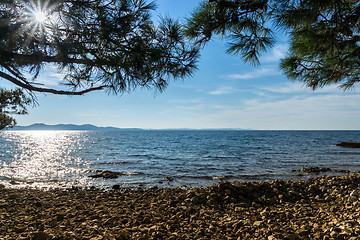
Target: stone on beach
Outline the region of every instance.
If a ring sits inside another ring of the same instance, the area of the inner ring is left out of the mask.
[[[119,189],[106,191],[98,190],[61,190],[57,189],[46,191],[31,189],[10,189],[2,188],[0,192],[0,239],[109,239],[235,239],[357,239],[360,234],[360,173],[352,173],[342,176],[323,176],[296,182],[279,180],[268,182],[223,182],[204,188],[173,188]]]
[[[121,175],[121,173],[110,171],[102,171],[98,170],[98,174],[91,175],[88,177],[93,178],[99,178],[110,179],[114,179],[118,178],[119,175]]]

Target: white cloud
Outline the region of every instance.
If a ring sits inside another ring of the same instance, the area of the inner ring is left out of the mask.
[[[232,87],[227,86],[225,87],[221,87],[215,90],[208,92],[208,94],[213,95],[223,95],[235,93],[239,91],[241,91]]]
[[[224,126],[236,128],[269,129],[360,129],[360,108],[358,104],[360,100],[360,95],[324,94],[318,95],[314,94],[309,96],[298,95],[284,100],[266,100],[262,98],[257,98],[249,100],[237,106],[229,106],[216,109],[204,117],[211,120],[220,126]]]
[[[270,53],[265,54],[264,56],[260,58],[260,62],[262,63],[273,62],[277,62],[281,59],[284,58],[288,50],[289,46],[288,44],[277,44],[279,45],[274,46]]]
[[[267,87],[260,87],[261,90],[273,93],[281,93],[286,94],[304,92],[308,92],[312,90],[306,88],[300,84],[298,83],[291,83],[289,82],[282,85]]]
[[[200,98],[196,98],[192,99],[173,99],[168,102],[171,102],[176,103],[187,104],[191,104],[195,103],[197,104],[202,102],[204,101]]]
[[[64,74],[58,72],[57,68],[53,65],[49,65],[46,67],[46,71],[43,71],[35,81],[48,86],[54,86],[59,85],[59,81],[60,82],[63,80],[64,76]]]
[[[229,108],[228,106],[224,105],[210,105],[210,108],[216,109],[220,109],[225,110]]]
[[[36,79],[35,80],[36,83],[41,85],[50,86],[54,86],[59,85],[59,82],[64,79],[64,74],[59,73],[55,66],[53,65],[48,65],[43,69],[41,69],[40,73]],[[32,80],[33,76],[33,73],[31,74],[27,72],[25,72],[24,75],[26,79],[31,80]]]
[[[326,86],[322,88],[319,88],[314,91],[310,88],[305,86],[303,84],[296,82],[288,82],[282,85],[267,87],[261,87],[260,90],[261,90],[274,93],[291,94],[298,93],[334,93],[334,94],[339,93],[343,93],[343,91],[340,87],[340,84]]]
[[[230,74],[224,77],[226,78],[239,80],[244,79],[251,79],[265,77],[272,76],[281,75],[281,72],[272,67],[264,67],[260,69],[258,69],[256,70],[251,72],[239,74]]]
[[[201,104],[197,104],[199,105],[187,106],[178,106],[178,109],[189,110],[198,111],[204,109],[204,107],[207,105]]]

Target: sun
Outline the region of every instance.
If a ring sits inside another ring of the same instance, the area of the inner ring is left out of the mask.
[[[13,12],[9,14],[15,17],[14,18],[13,21],[20,24],[19,33],[22,32],[24,38],[25,44],[29,44],[35,40],[38,41],[45,42],[53,37],[54,31],[53,32],[54,26],[59,26],[58,20],[59,22],[58,13],[54,10],[61,4],[57,2],[63,2],[65,1],[49,0],[18,0],[14,1],[15,7],[11,7]]]
[[[36,21],[39,23],[44,23],[46,21],[47,17],[45,13],[46,12],[40,11],[36,11],[35,13],[34,11],[34,16]]]
[[[53,10],[55,6],[55,5],[51,4],[50,0],[30,0],[24,1],[26,0],[22,0],[17,2],[19,3],[19,4],[23,10],[23,20],[22,22],[26,23],[30,26],[34,27],[38,27],[42,28],[46,26],[51,23],[54,19],[53,18]]]

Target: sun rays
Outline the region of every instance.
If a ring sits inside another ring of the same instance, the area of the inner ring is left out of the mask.
[[[28,44],[34,40],[46,41],[46,40],[51,34],[50,28],[53,24],[54,18],[53,12],[54,6],[51,6],[49,0],[34,0],[30,1],[18,1],[17,17],[16,21],[22,24],[19,30],[24,34],[25,38],[25,43]]]
[[[25,10],[25,14],[32,23],[33,24],[39,24],[41,25],[46,23],[50,21],[51,15],[51,11],[52,9],[50,5],[49,7],[49,1],[40,0],[36,0],[34,1],[20,1],[21,4],[24,4]]]

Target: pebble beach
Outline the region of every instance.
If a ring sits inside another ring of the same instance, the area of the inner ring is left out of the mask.
[[[86,239],[90,240],[111,239],[284,239],[345,239],[356,240],[360,234],[360,172],[355,172],[342,176],[323,176],[301,181],[241,182],[223,182],[204,188],[171,188],[119,189],[107,191],[94,189],[42,190],[24,188],[19,189],[0,188],[0,239],[32,239],[36,240],[49,239]]]

